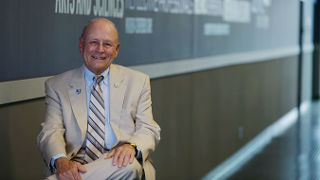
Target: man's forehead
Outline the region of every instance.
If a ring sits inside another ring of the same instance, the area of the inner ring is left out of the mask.
[[[100,35],[112,36],[117,39],[117,35],[118,36],[116,28],[110,23],[108,21],[104,21],[103,20],[99,21],[95,21],[90,23],[87,27],[85,33],[86,38],[93,38]]]
[[[88,24],[87,29],[87,33],[93,31],[108,31],[112,32],[116,31],[114,27],[109,23],[105,22],[93,22],[95,23]]]

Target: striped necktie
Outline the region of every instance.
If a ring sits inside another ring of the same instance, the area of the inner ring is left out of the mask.
[[[102,76],[96,76],[94,77],[95,83],[91,92],[90,102],[89,109],[89,115],[87,127],[87,136],[85,152],[84,159],[84,163],[88,163],[93,161],[97,159],[102,155],[104,151],[105,125],[105,111],[103,94],[101,89],[100,82],[102,81],[104,77]]]

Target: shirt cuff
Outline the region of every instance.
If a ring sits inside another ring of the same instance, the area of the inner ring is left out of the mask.
[[[140,164],[141,162],[142,164],[142,155],[141,150],[137,147],[136,146],[137,151],[136,158]]]
[[[56,171],[56,168],[54,162],[55,164],[55,160],[61,157],[66,157],[66,155],[61,153],[62,154],[58,154],[54,156],[51,158],[50,163],[51,170],[55,175]]]

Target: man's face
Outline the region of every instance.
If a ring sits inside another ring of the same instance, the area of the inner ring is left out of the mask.
[[[97,21],[88,25],[87,29],[85,33],[84,37],[79,39],[79,44],[80,52],[84,58],[84,62],[87,68],[91,71],[96,74],[100,74],[108,68],[117,56],[120,44],[118,43],[118,39],[116,29],[109,23],[105,21]]]

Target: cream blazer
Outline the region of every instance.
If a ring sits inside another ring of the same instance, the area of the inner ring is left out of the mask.
[[[46,175],[50,175],[50,160],[53,156],[61,153],[66,154],[69,159],[76,155],[84,142],[86,134],[88,113],[87,108],[84,74],[84,69],[81,67],[58,75],[46,81],[45,85],[46,99],[45,97],[46,109],[45,119],[41,126],[41,130],[38,136],[38,147],[47,166],[47,170]],[[135,143],[142,153],[142,157],[143,161],[142,166],[145,172],[146,179],[154,179],[155,175],[155,171],[150,161],[149,154],[154,151],[160,139],[160,128],[153,118],[151,103],[151,95],[150,80],[148,76],[144,74],[119,65],[110,65],[110,123],[117,139],[115,146],[122,143]]]

